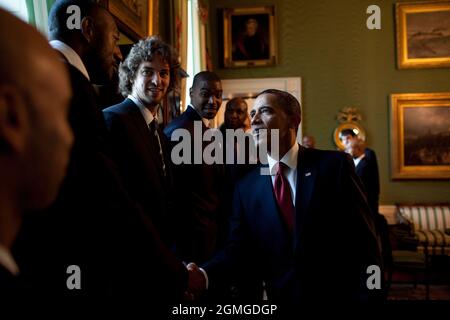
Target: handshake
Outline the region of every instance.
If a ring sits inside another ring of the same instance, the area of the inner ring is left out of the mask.
[[[204,273],[195,263],[191,262],[186,267],[188,271],[188,286],[183,297],[187,300],[197,300],[203,293],[207,288],[207,279]]]

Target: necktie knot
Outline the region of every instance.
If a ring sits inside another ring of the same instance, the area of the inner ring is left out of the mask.
[[[153,132],[157,131],[158,127],[158,124],[156,119],[153,119],[149,124],[149,129]]]
[[[279,163],[278,161],[278,167],[277,174],[284,174],[287,169],[289,168],[286,164],[280,161]]]

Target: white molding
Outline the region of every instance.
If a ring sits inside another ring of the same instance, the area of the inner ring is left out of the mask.
[[[250,97],[254,97],[260,92],[268,88],[277,89],[289,92],[297,98],[301,102],[301,77],[287,77],[285,78],[261,78],[239,79],[230,79],[222,80],[223,96],[226,100],[237,96]]]
[[[40,31],[45,35],[47,35],[48,29],[48,14],[47,5],[46,1],[34,1],[33,4],[34,8],[35,18],[36,28]]]

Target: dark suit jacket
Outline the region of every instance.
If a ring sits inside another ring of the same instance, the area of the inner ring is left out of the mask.
[[[306,301],[361,300],[367,299],[373,294],[366,289],[366,268],[373,264],[381,266],[380,253],[375,233],[373,220],[350,159],[344,153],[304,148],[300,146],[298,165],[296,200],[296,230],[294,236],[288,236],[280,217],[274,195],[271,177],[260,175],[259,168],[253,171],[238,183],[234,199],[233,215],[230,222],[230,236],[225,249],[204,266],[211,284],[228,272],[241,273],[247,271],[246,285],[253,284],[254,288],[246,288],[248,292],[255,293],[255,288],[264,280],[269,300],[295,305]],[[244,299],[255,298],[247,295]]]
[[[131,295],[163,300],[177,299],[182,295],[187,283],[187,273],[184,267],[162,242],[152,222],[129,197],[121,182],[114,164],[108,156],[106,129],[101,111],[97,108],[95,94],[90,83],[78,70],[69,65],[73,95],[70,107],[70,122],[75,135],[75,141],[70,160],[68,171],[56,201],[51,208],[39,214],[27,215],[13,251],[25,282],[28,286],[24,290],[53,295]],[[78,265],[81,270],[81,290],[68,290],[66,286],[67,275],[66,270],[69,265]]]
[[[151,133],[137,105],[131,99],[126,99],[121,103],[103,110],[103,112],[110,135],[112,152],[130,196],[140,205],[153,221],[160,234],[168,245],[172,244],[173,225],[177,225],[176,220],[174,206],[176,195],[174,188],[168,142],[162,131],[158,129],[162,146],[167,177],[163,176],[160,161],[159,147],[156,140],[151,138]]]
[[[14,294],[16,285],[16,277],[8,271],[5,267],[0,264],[0,297],[12,294]]]
[[[378,167],[376,157],[372,150],[369,150],[372,152],[362,158],[356,167],[356,173],[360,178],[364,186],[367,195],[367,199],[372,212],[374,216],[378,214],[378,208],[380,188]]]
[[[178,245],[180,252],[186,260],[199,263],[211,258],[217,247],[222,244],[225,237],[226,229],[226,214],[223,207],[225,198],[224,173],[223,165],[219,164],[194,164],[194,121],[201,121],[202,133],[207,129],[197,112],[189,107],[181,116],[175,119],[165,127],[164,133],[170,140],[173,133],[176,129],[185,129],[190,132],[191,144],[191,164],[183,164],[174,166],[175,178],[176,183],[182,191],[180,200],[183,205],[182,220],[183,230],[181,230],[183,241]],[[209,143],[207,142],[202,142],[202,152]],[[178,143],[174,140],[172,146]]]

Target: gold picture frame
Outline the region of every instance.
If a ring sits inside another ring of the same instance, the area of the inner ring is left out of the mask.
[[[224,67],[246,67],[271,66],[275,65],[277,61],[276,28],[275,6],[262,6],[260,7],[243,7],[223,9],[223,63]]]
[[[341,140],[342,131],[345,130],[349,129],[353,131],[357,137],[364,141],[366,140],[366,134],[364,128],[359,124],[355,122],[344,122],[346,123],[342,123],[334,130],[333,135],[333,139],[336,146],[339,150],[344,151],[345,151],[345,146]]]
[[[409,68],[427,68],[450,67],[450,1],[427,1],[429,2],[401,3],[396,3],[396,10],[397,46],[397,60],[398,68],[402,69]]]
[[[146,37],[156,32],[157,20],[157,0],[107,0],[107,6],[108,10],[116,19],[119,29],[123,31],[131,38],[135,41]]]
[[[450,179],[450,92],[445,93],[391,94],[390,100],[391,172],[392,179]]]

